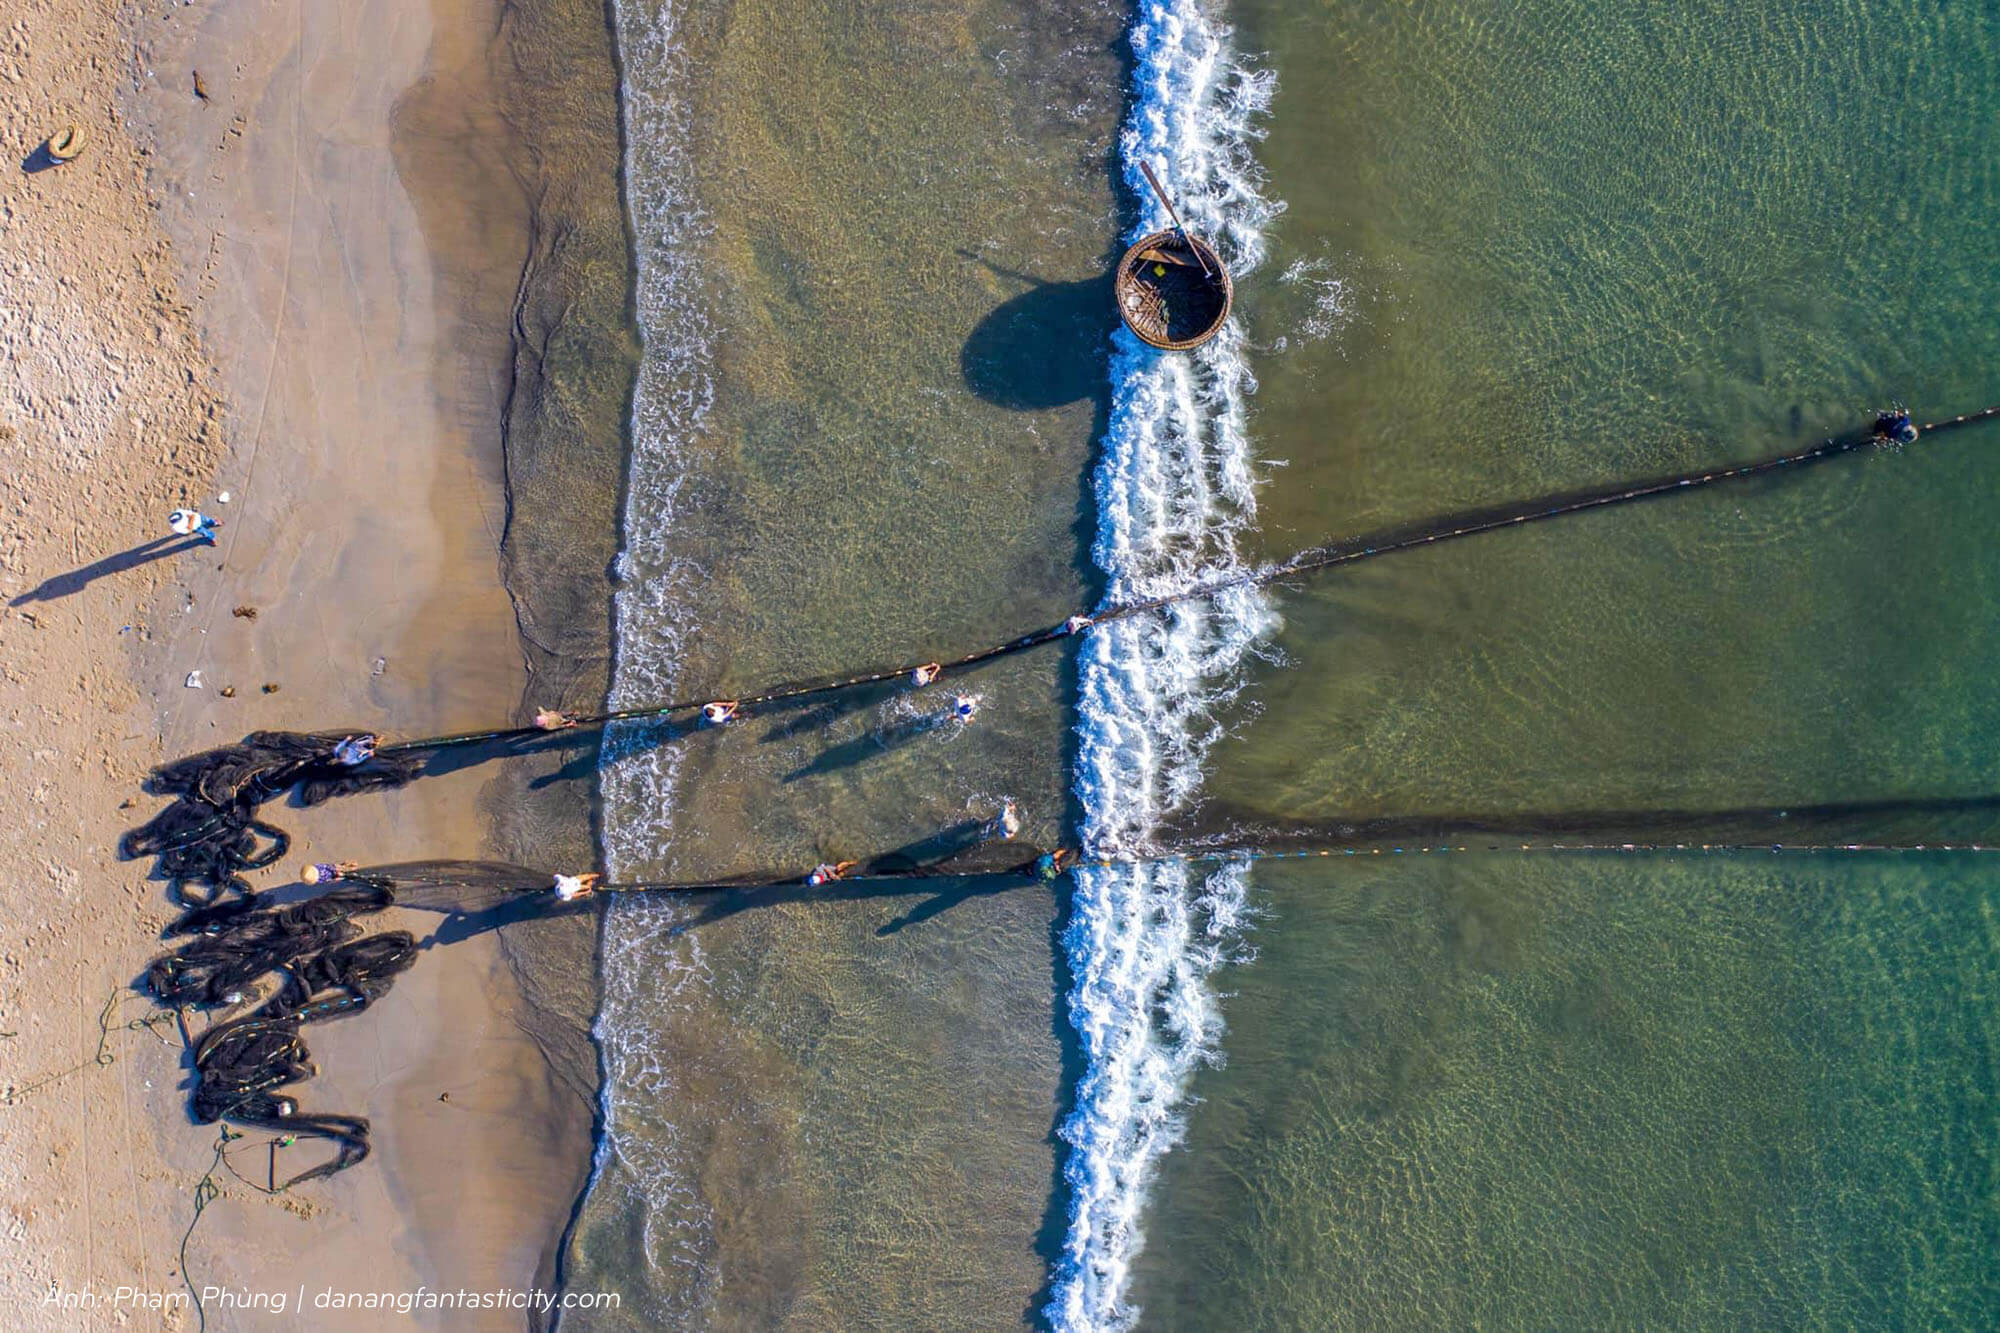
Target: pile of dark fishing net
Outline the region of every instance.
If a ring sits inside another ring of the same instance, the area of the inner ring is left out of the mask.
[[[358,1012],[380,998],[415,960],[417,945],[406,930],[367,935],[352,918],[379,912],[394,900],[386,884],[363,880],[299,902],[270,906],[253,897],[193,911],[170,929],[193,937],[149,966],[144,984],[166,1006],[206,1008],[239,1005],[270,977],[280,978],[274,991],[251,1011],[213,1026],[193,1045],[195,1083],[191,1110],[198,1123],[231,1122],[333,1143],[334,1157],[288,1179],[284,1187],[333,1174],[363,1160],[369,1152],[369,1122],[360,1116],[302,1113],[295,1098],[279,1090],[315,1074],[302,1034],[304,1025]]]
[[[194,1045],[193,1115],[202,1124],[220,1120],[333,1142],[334,1157],[289,1179],[284,1187],[343,1171],[368,1156],[369,1121],[359,1116],[304,1113],[283,1089],[315,1074],[302,1034],[305,1025],[357,1012],[379,999],[415,960],[418,945],[406,930],[367,935],[357,920],[394,905],[467,916],[517,906],[536,912],[590,910],[584,902],[563,903],[554,892],[551,873],[505,863],[434,860],[339,870],[332,886],[314,896],[276,905],[268,894],[207,903],[187,911],[167,932],[185,941],[149,966],[144,984],[162,1004],[175,1008],[232,1008],[249,1003],[276,978],[275,989],[248,1011],[212,1026]],[[1031,849],[982,841],[983,824],[972,823],[857,867],[855,879],[906,880],[944,875],[1028,879],[1035,875]],[[756,875],[701,884],[614,886],[687,892],[806,885],[804,877]],[[837,886],[812,891],[840,897]]]
[[[311,897],[282,903],[255,894],[194,907],[167,929],[184,942],[149,965],[143,984],[164,1006],[215,1009],[255,1005],[212,1027],[194,1043],[192,1112],[198,1123],[230,1122],[333,1143],[335,1156],[286,1180],[285,1187],[334,1174],[362,1161],[369,1153],[369,1122],[361,1116],[302,1112],[296,1099],[280,1090],[316,1074],[302,1033],[306,1025],[359,1012],[383,996],[416,958],[417,942],[407,930],[366,934],[358,920],[396,904],[449,912],[475,911],[511,901],[545,898],[556,907],[548,873],[498,862],[424,861],[346,870],[332,886]],[[205,803],[285,777],[258,777],[239,759],[245,745],[214,753],[237,758],[238,767],[225,771],[208,756],[185,762],[199,778],[221,774],[216,786],[193,789],[192,798]],[[259,855],[265,865],[284,849],[281,833],[273,853]],[[318,799],[353,786],[322,787]],[[327,782],[307,769],[307,782]]]
[[[290,841],[282,829],[258,817],[260,806],[296,788],[300,803],[310,806],[342,794],[401,787],[418,775],[422,759],[409,755],[374,755],[359,765],[342,764],[336,756],[337,748],[356,734],[259,731],[234,744],[164,764],[151,772],[144,789],[175,800],[146,824],[125,834],[118,849],[125,860],[153,856],[173,902],[180,907],[199,909],[215,905],[231,890],[247,896],[252,890],[242,872],[271,865],[286,853]]]

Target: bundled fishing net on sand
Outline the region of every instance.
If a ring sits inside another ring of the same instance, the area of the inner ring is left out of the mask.
[[[230,890],[247,895],[251,888],[243,872],[271,865],[286,853],[290,841],[282,829],[257,817],[261,805],[296,789],[300,803],[310,806],[339,795],[404,786],[421,772],[421,758],[409,753],[379,754],[366,733],[306,733],[259,730],[237,743],[163,764],[148,775],[145,791],[175,798],[171,804],[121,840],[119,852],[125,860],[153,856],[175,905],[197,909],[214,905]]]
[[[360,1011],[381,997],[416,958],[416,941],[406,930],[366,935],[353,918],[382,911],[393,899],[382,887],[358,882],[310,898],[275,906],[252,898],[192,911],[170,930],[194,936],[149,966],[144,984],[164,1005],[207,1009],[241,1005],[273,977],[277,985],[251,1011],[214,1025],[193,1044],[195,1080],[191,1111],[200,1124],[222,1120],[333,1142],[337,1151],[332,1158],[290,1178],[285,1187],[332,1174],[367,1157],[369,1122],[360,1116],[301,1113],[296,1099],[278,1090],[315,1074],[302,1034],[304,1025]]]
[[[406,930],[366,936],[358,920],[394,905],[452,914],[475,914],[518,903],[534,911],[567,911],[600,892],[698,893],[818,884],[823,870],[792,876],[757,874],[677,884],[602,884],[596,875],[568,876],[502,862],[432,859],[365,867],[318,865],[306,868],[305,882],[321,890],[310,897],[275,904],[267,894],[197,907],[181,917],[167,932],[183,942],[149,966],[144,984],[168,1007],[225,1008],[249,1003],[258,989],[278,977],[277,987],[250,1012],[216,1026],[196,1046],[195,1115],[205,1122],[222,1118],[337,1138],[343,1154],[318,1175],[343,1168],[366,1154],[366,1122],[353,1117],[299,1117],[296,1103],[272,1090],[311,1075],[300,1028],[305,1024],[359,1011],[380,997],[415,958],[417,945]],[[868,864],[841,863],[836,875],[853,881],[1028,874],[1035,853],[1003,844],[939,845],[878,856]]]

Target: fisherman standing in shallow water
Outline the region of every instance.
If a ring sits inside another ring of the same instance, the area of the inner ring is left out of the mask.
[[[1919,438],[1919,432],[1909,412],[1901,407],[1895,407],[1878,414],[1872,429],[1873,437],[1880,442],[1904,445],[1913,443]]]
[[[988,822],[985,832],[987,836],[1003,840],[1012,840],[1019,832],[1022,826],[1020,816],[1015,802],[1009,799],[1004,802],[1001,812]]]

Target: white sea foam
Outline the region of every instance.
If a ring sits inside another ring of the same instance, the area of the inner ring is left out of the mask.
[[[625,183],[637,265],[636,309],[643,349],[633,400],[624,547],[618,559],[613,707],[633,707],[675,696],[681,646],[694,631],[692,609],[702,572],[673,557],[669,544],[690,469],[689,445],[703,428],[712,398],[707,318],[701,304],[698,245],[707,230],[691,188],[689,80],[677,32],[685,0],[620,0],[614,5],[618,51],[624,74]],[[692,1179],[675,1124],[662,1111],[680,1102],[676,1065],[657,1047],[660,1016],[688,1004],[709,985],[697,938],[672,931],[685,909],[644,895],[617,895],[605,924],[602,952],[603,995],[595,1030],[604,1058],[603,1125],[593,1169],[592,1191],[615,1180],[643,1218],[647,1262],[680,1270],[659,1288],[670,1294],[651,1314],[678,1324],[696,1316],[713,1288],[711,1215]],[[607,735],[601,794],[608,812],[644,810],[648,817],[606,820],[604,858],[614,879],[631,875],[662,857],[676,790],[678,746],[632,744],[632,733]]]
[[[1241,951],[1247,875],[1238,865],[1201,877],[1182,863],[1088,869],[1079,873],[1065,944],[1075,980],[1067,1004],[1087,1064],[1064,1126],[1070,1222],[1045,1315],[1057,1329],[1119,1329],[1137,1320],[1128,1289],[1149,1178],[1183,1130],[1178,1109],[1195,1068],[1217,1055],[1221,1022],[1210,978]],[[1245,401],[1253,389],[1240,328],[1234,322],[1193,355],[1159,355],[1121,329],[1112,362],[1113,406],[1094,485],[1100,522],[1094,552],[1114,602],[1161,593],[1239,566],[1238,537],[1255,516],[1253,459],[1245,432]],[[1193,799],[1218,728],[1216,709],[1236,690],[1243,658],[1276,621],[1265,594],[1244,586],[1213,600],[1094,628],[1082,649],[1077,783],[1086,845],[1095,850],[1143,849],[1164,819]],[[1128,187],[1143,203],[1139,234],[1167,223],[1137,169],[1141,158],[1155,163],[1191,228],[1217,241],[1239,277],[1263,257],[1263,230],[1278,209],[1258,192],[1261,178],[1250,150],[1273,83],[1232,56],[1227,33],[1193,0],[1143,0],[1130,38],[1137,57],[1134,105],[1121,145]]]

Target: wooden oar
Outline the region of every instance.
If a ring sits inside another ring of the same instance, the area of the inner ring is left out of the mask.
[[[1213,275],[1208,268],[1199,248],[1194,242],[1181,220],[1172,202],[1157,179],[1149,162],[1141,158],[1140,167],[1149,185],[1168,212],[1176,231],[1195,257],[1204,275],[1212,279]]]

